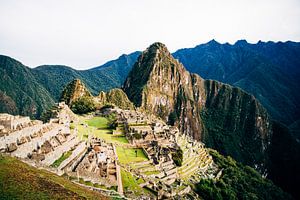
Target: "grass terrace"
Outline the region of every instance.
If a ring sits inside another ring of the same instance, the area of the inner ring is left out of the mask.
[[[51,167],[55,167],[55,168],[59,167],[62,162],[71,156],[72,152],[73,151],[68,151],[64,153],[63,154],[63,155],[52,164],[51,163]]]
[[[139,184],[144,183],[144,180],[135,176],[128,172],[122,169],[121,168],[121,173],[123,186],[125,190],[134,192],[135,195],[141,195],[145,193],[145,190],[148,194],[148,191],[147,191],[139,186]]]
[[[121,145],[124,144],[128,144],[129,142],[128,141],[124,135],[120,135],[116,136],[112,134],[113,129],[109,128],[109,124],[112,119],[111,118],[99,117],[94,117],[90,119],[87,119],[83,117],[80,117],[80,121],[78,125],[71,124],[71,126],[73,126],[77,128],[78,132],[78,136],[84,140],[88,140],[88,135],[91,134],[96,137],[104,139],[107,142]]]
[[[147,161],[148,159],[144,153],[142,149],[126,148],[119,146],[116,147],[116,148],[118,156],[120,163],[125,164],[127,164],[133,162],[138,162]],[[136,153],[135,151],[137,151],[137,155]]]
[[[96,127],[98,129],[109,129],[109,125],[110,121],[108,118],[102,117],[92,117],[94,118],[85,121],[88,125],[89,126]]]

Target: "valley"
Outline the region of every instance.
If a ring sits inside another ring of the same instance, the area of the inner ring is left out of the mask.
[[[195,74],[188,72],[182,64],[174,58],[165,45],[157,42],[151,45],[140,55],[126,78],[122,88],[116,88],[106,91],[91,92],[89,87],[78,76],[62,88],[58,103],[52,105],[48,99],[48,108],[39,116],[42,121],[5,113],[0,115],[0,150],[5,161],[10,155],[35,168],[45,170],[61,177],[69,184],[73,184],[107,198],[120,199],[269,199],[293,199],[286,191],[296,192],[293,187],[284,187],[284,191],[266,178],[271,177],[277,184],[285,182],[292,174],[284,167],[285,171],[277,171],[284,163],[285,156],[276,157],[282,153],[281,149],[291,152],[289,165],[299,156],[297,143],[291,142],[289,148],[283,145],[278,145],[279,140],[287,141],[292,140],[282,127],[272,120],[267,111],[254,96],[238,88],[213,80],[206,80]],[[67,199],[75,195],[90,199],[90,197],[72,191]],[[6,188],[4,193],[11,194],[10,188]],[[295,176],[294,183],[299,180]],[[22,67],[19,62],[18,67]]]

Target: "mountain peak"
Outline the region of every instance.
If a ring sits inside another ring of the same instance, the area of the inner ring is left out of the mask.
[[[160,49],[164,48],[167,49],[166,45],[160,42],[156,42],[152,44],[149,46],[149,49],[156,48],[156,49]]]
[[[248,44],[247,40],[243,39],[241,40],[237,40],[235,43],[235,45],[243,46]]]
[[[147,48],[146,51],[143,52],[143,54],[151,53],[149,54],[151,55],[155,54],[154,58],[156,55],[157,57],[157,55],[162,53],[163,54],[167,54],[165,55],[171,56],[171,54],[167,48],[165,44],[158,42],[156,42],[154,43]]]
[[[191,74],[171,55],[169,55],[166,47],[160,43],[155,43],[145,50],[133,67],[126,80],[123,88],[129,99],[140,109],[156,115],[163,120],[177,126],[182,133],[192,136],[195,139],[205,141],[210,145],[220,147],[218,150],[227,148],[225,144],[215,144],[215,138],[224,132],[232,134],[232,138],[238,135],[254,135],[253,138],[267,138],[269,133],[268,121],[269,119],[265,110],[252,96],[237,88],[211,80],[205,80],[195,74]],[[264,158],[266,152],[255,152],[261,157],[258,159],[254,159],[247,152],[239,151],[235,157],[240,161],[247,161],[252,160],[246,164],[252,165],[257,164],[263,167],[259,170],[263,171],[265,166]],[[262,143],[255,142],[257,151],[259,151],[262,147]],[[227,123],[223,123],[226,117],[231,117],[230,125]],[[225,154],[232,155],[235,149],[229,149]],[[237,111],[234,115],[228,112],[229,108]],[[252,124],[262,119],[265,121],[258,124]],[[234,131],[227,127],[239,127]],[[244,127],[250,126],[254,128],[249,130]],[[213,40],[210,44],[217,44]],[[234,146],[239,146],[239,143],[235,143]],[[253,141],[248,144],[253,146]],[[243,121],[242,125],[239,120]],[[267,146],[267,142],[263,144]],[[243,105],[242,109],[239,107]],[[249,111],[250,109],[255,111]]]
[[[70,106],[72,103],[78,99],[83,96],[87,96],[91,97],[92,96],[91,94],[86,87],[83,82],[79,79],[74,79],[74,80],[68,83],[64,89],[61,95],[60,101],[63,101]]]
[[[166,82],[171,81],[171,76],[174,79],[180,77],[176,74],[184,74],[185,70],[183,66],[173,57],[164,44],[157,42],[148,47],[140,56],[138,60],[133,67],[126,80],[124,84],[124,89],[126,93],[131,95],[130,98],[138,107],[142,102],[142,96],[146,90],[142,87],[148,85],[149,80],[154,80],[158,83],[162,84]]]
[[[215,46],[213,45],[217,45],[221,44],[214,39],[210,40],[207,44],[208,45]]]

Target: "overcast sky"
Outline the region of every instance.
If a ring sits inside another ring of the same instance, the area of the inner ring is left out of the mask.
[[[226,42],[233,43],[237,40],[244,39],[254,44],[259,40],[288,41],[286,40],[300,41],[300,0],[294,0],[173,0],[102,0],[94,1],[88,0],[84,1],[42,0],[0,0],[0,53],[17,59],[27,66],[34,67],[44,64],[61,64],[70,66],[77,69],[83,69],[98,66],[110,60],[115,59],[124,53],[130,53],[137,50],[143,50],[154,42],[159,41],[167,45],[171,52],[183,47],[193,47],[201,43],[206,43],[213,38],[222,43]]]

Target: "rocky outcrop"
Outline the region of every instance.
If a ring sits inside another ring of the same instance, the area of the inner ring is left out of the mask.
[[[226,155],[230,155],[239,161],[257,168],[263,172],[268,161],[267,154],[269,146],[271,134],[271,127],[268,114],[258,101],[251,95],[237,88],[212,80],[204,80],[198,75],[189,73],[170,53],[164,44],[159,43],[155,43],[146,50],[141,55],[124,83],[124,90],[128,97],[136,106],[145,111],[155,114],[164,120],[177,125],[182,132],[192,136],[198,140],[204,141],[208,147],[214,148]]]
[[[69,106],[71,106],[72,103],[78,99],[84,96],[87,97],[92,97],[91,93],[88,90],[82,82],[78,79],[74,79],[74,80],[67,84],[64,89],[61,95],[60,101],[66,102],[65,103]]]
[[[106,93],[102,91],[101,91],[97,97],[95,97],[96,102],[101,106],[108,105],[106,104],[114,105],[122,109],[129,110],[134,109],[134,107],[133,103],[129,100],[127,96],[122,89],[116,88],[117,89],[113,89]]]

